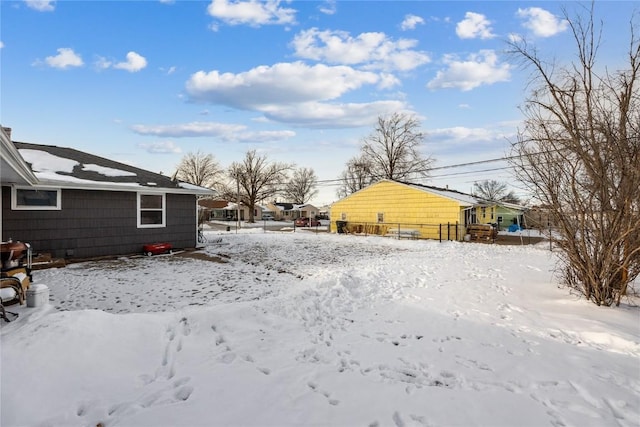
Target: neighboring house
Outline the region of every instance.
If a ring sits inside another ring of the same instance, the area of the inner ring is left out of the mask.
[[[550,210],[549,206],[534,206],[526,212],[524,218],[524,225],[528,228],[534,228],[540,230],[548,230],[555,227]]]
[[[470,222],[482,224],[495,224],[499,230],[507,230],[512,224],[516,224],[520,226],[526,226],[524,215],[526,208],[516,204],[504,202],[499,202],[483,201],[479,199],[479,204],[472,212]]]
[[[197,197],[215,194],[212,190],[172,180],[168,177],[69,148],[14,142],[10,142],[10,133],[2,129],[2,194],[1,201],[2,223],[2,240],[14,239],[30,243],[35,253],[48,253],[57,258],[83,258],[140,253],[145,243],[168,242],[175,248],[195,247],[197,243]]]
[[[267,209],[273,212],[274,218],[277,220],[283,220],[292,221],[301,217],[306,217],[315,218],[319,213],[319,209],[311,204],[298,204],[278,202],[272,202],[267,205]]]
[[[324,205],[326,206],[319,207],[318,210],[318,219],[324,219],[326,220],[330,219],[330,205]]]
[[[350,232],[449,240],[462,240],[466,232],[466,226],[475,223],[496,223],[498,208],[470,195],[453,190],[389,180],[382,180],[331,204],[331,232]],[[486,215],[478,218],[478,213]]]
[[[237,204],[238,203],[220,199],[200,199],[198,202],[200,208],[206,212],[205,217],[211,221],[237,221],[238,213]],[[249,220],[249,208],[241,203],[239,212],[241,221]],[[261,220],[263,213],[267,212],[260,206],[256,206],[254,213],[254,220]]]
[[[203,218],[209,221],[227,221],[234,220],[237,214],[236,210],[234,209],[235,205],[230,204],[228,201],[219,199],[203,198],[197,201],[200,208],[204,213]]]

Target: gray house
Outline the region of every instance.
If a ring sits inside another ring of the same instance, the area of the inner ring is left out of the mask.
[[[212,190],[176,181],[169,177],[69,148],[10,141],[10,129],[4,128],[0,131],[2,161],[0,165],[2,192],[0,202],[2,242],[11,239],[30,243],[35,253],[48,253],[57,258],[79,259],[104,256],[140,253],[144,244],[168,241],[175,248],[195,247],[197,243],[197,197],[214,195]]]

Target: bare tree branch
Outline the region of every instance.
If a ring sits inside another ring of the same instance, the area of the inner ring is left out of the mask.
[[[285,182],[287,173],[293,166],[289,164],[274,162],[269,162],[266,155],[258,155],[256,150],[251,150],[246,153],[243,162],[234,162],[229,168],[227,173],[230,181],[221,191],[224,197],[230,200],[235,200],[238,196],[242,204],[246,205],[249,209],[249,222],[254,222],[254,211],[257,204],[277,194],[282,183]]]
[[[510,191],[506,183],[493,180],[483,180],[485,181],[475,182],[473,192],[474,196],[490,201],[497,202],[520,203],[520,200],[511,189]]]
[[[513,146],[513,162],[520,179],[528,188],[536,199],[549,208],[553,223],[557,225],[559,237],[554,240],[563,254],[564,282],[598,305],[618,304],[627,287],[640,273],[640,163],[640,93],[639,88],[640,44],[632,31],[627,66],[615,72],[602,71],[595,65],[602,32],[595,27],[593,3],[586,19],[566,17],[570,24],[577,51],[577,61],[567,66],[552,66],[546,63],[536,50],[523,43],[511,43],[512,53],[531,67],[535,77],[530,84],[535,85],[523,108],[526,119],[517,141]]]
[[[380,116],[374,132],[363,140],[363,144],[361,150],[362,156],[372,167],[372,175],[377,179],[405,180],[414,178],[427,177],[433,161],[431,157],[422,155],[419,150],[426,136],[420,129],[420,123],[415,117],[402,113],[395,113],[388,116]]]
[[[311,168],[300,168],[295,170],[292,176],[285,185],[283,192],[284,197],[291,203],[300,204],[306,203],[318,193],[317,186],[317,178],[313,169]]]
[[[182,181],[203,187],[212,188],[216,186],[222,174],[222,170],[219,164],[211,154],[206,155],[199,151],[196,153],[189,153],[182,158],[175,172],[174,177]]]

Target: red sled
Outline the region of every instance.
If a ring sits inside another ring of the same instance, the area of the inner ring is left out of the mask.
[[[151,244],[145,244],[143,247],[143,252],[148,256],[156,255],[166,253],[172,253],[172,245],[169,243],[155,243]]]

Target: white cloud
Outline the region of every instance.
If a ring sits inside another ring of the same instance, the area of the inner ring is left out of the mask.
[[[486,85],[509,80],[511,67],[508,63],[500,63],[497,56],[493,50],[482,50],[477,53],[469,55],[468,60],[458,60],[455,56],[451,55],[445,56],[444,61],[447,65],[447,68],[438,72],[435,78],[430,81],[426,86],[430,89],[453,88],[458,88],[464,91],[468,91],[482,85]]]
[[[142,135],[150,135],[160,137],[191,137],[218,136],[230,133],[243,131],[247,128],[242,125],[228,124],[212,122],[191,122],[191,123],[172,125],[158,125],[154,126],[142,125],[134,125],[130,128],[136,133]]]
[[[113,65],[113,68],[125,70],[131,72],[137,72],[143,69],[147,66],[147,60],[142,56],[135,52],[131,51],[126,54],[126,61],[117,63]]]
[[[465,145],[470,146],[484,143],[487,144],[498,142],[502,142],[515,138],[519,122],[506,122],[492,124],[485,127],[475,127],[475,128],[459,126],[447,128],[427,129],[428,141],[436,146],[449,147],[452,145]]]
[[[146,143],[141,143],[137,144],[139,148],[143,149],[150,153],[155,154],[174,154],[181,153],[183,150],[172,141],[158,141],[160,142]]]
[[[230,25],[239,25],[243,24],[252,26],[294,24],[295,22],[295,15],[296,11],[293,9],[280,7],[280,0],[271,0],[263,1],[251,0],[247,1],[227,0],[212,0],[207,9],[208,14],[213,17]]]
[[[221,140],[231,142],[262,143],[278,141],[283,141],[293,137],[297,134],[293,131],[289,130],[281,130],[279,131],[249,131],[237,133],[230,133],[225,135],[221,135]]]
[[[537,7],[531,7],[524,9],[518,9],[517,16],[524,19],[523,26],[532,31],[534,35],[541,37],[550,37],[566,30],[569,24],[567,20],[558,18],[548,11]]]
[[[456,34],[463,39],[470,39],[477,38],[486,39],[496,37],[492,32],[491,23],[484,15],[472,12],[466,12],[465,18],[456,25]]]
[[[288,130],[264,131],[249,131],[246,126],[237,124],[230,124],[211,122],[191,122],[191,123],[167,125],[157,125],[153,126],[141,125],[135,125],[130,127],[134,132],[141,135],[150,135],[160,137],[173,137],[177,138],[186,137],[214,137],[226,142],[253,142],[260,143],[265,142],[286,140],[295,136],[295,132]],[[145,143],[138,144],[138,146],[145,149],[150,152],[158,153],[181,152],[180,148],[176,146],[172,141],[167,142]]]
[[[522,35],[517,33],[509,33],[508,36],[508,41],[512,43],[519,43],[523,41],[524,39]]]
[[[4,44],[1,40],[0,42],[0,49],[4,48],[5,45]]]
[[[459,126],[455,127],[429,130],[428,134],[431,139],[436,140],[443,140],[441,139],[452,140],[458,142],[463,142],[468,141],[468,142],[491,141],[504,135],[501,133],[497,133],[491,130],[484,128],[471,128]]]
[[[295,105],[289,105],[273,106],[264,112],[266,117],[271,120],[301,126],[313,128],[342,128],[366,126],[372,126],[376,121],[378,116],[400,111],[408,111],[405,104],[400,101],[391,100],[387,101],[378,101],[367,103],[335,103],[307,102]]]
[[[335,0],[325,0],[323,3],[318,6],[318,10],[323,13],[327,15],[332,15],[336,13],[337,9]]]
[[[49,66],[55,68],[62,69],[66,69],[70,67],[79,67],[84,65],[83,61],[80,55],[76,54],[71,48],[59,48],[57,50],[58,54],[54,56],[49,56],[45,58],[45,63]]]
[[[403,39],[395,41],[390,40],[384,33],[376,32],[362,33],[356,37],[352,37],[348,32],[327,30],[321,31],[315,27],[297,34],[291,44],[295,55],[302,58],[328,62],[333,64],[360,65],[367,69],[399,70],[404,71],[413,69],[430,61],[429,56],[424,52],[412,50],[417,44],[417,40]]]
[[[377,84],[382,80],[379,75],[371,72],[359,71],[347,66],[328,66],[321,64],[310,66],[300,62],[280,63],[271,66],[260,66],[243,73],[221,73],[216,70],[208,72],[202,71],[194,73],[186,83],[186,89],[191,98],[198,101],[227,105],[236,108],[261,111],[271,104],[286,104],[335,99],[347,92],[369,84]]]
[[[402,23],[401,24],[401,28],[403,31],[415,29],[418,24],[424,24],[425,22],[423,18],[419,16],[418,16],[410,14],[406,15]]]
[[[42,12],[49,12],[55,10],[55,0],[24,0],[25,4],[30,8]]]
[[[119,69],[125,70],[131,72],[137,72],[143,69],[147,66],[147,60],[142,56],[135,52],[132,51],[127,53],[126,57],[126,61],[115,63],[103,57],[99,57],[93,64],[99,69],[106,69],[110,68]],[[171,70],[167,73],[171,75]]]
[[[330,66],[319,64],[312,66],[300,62],[276,64],[272,66],[260,66],[246,72],[235,74],[215,71],[207,72],[201,71],[193,74],[186,84],[186,91],[192,100],[225,105],[235,108],[259,112],[268,120],[302,126],[317,128],[338,128],[371,125],[379,114],[406,108],[404,102],[394,100],[360,103],[351,103],[329,102],[366,85],[375,85],[379,88],[393,86],[399,84],[397,78],[390,74],[380,74],[364,71],[359,71],[347,66]],[[248,140],[257,138],[253,135]]]
[[[172,66],[167,68],[165,67],[159,67],[158,70],[164,74],[168,75],[172,75],[173,74],[177,71],[177,67],[176,66]]]

